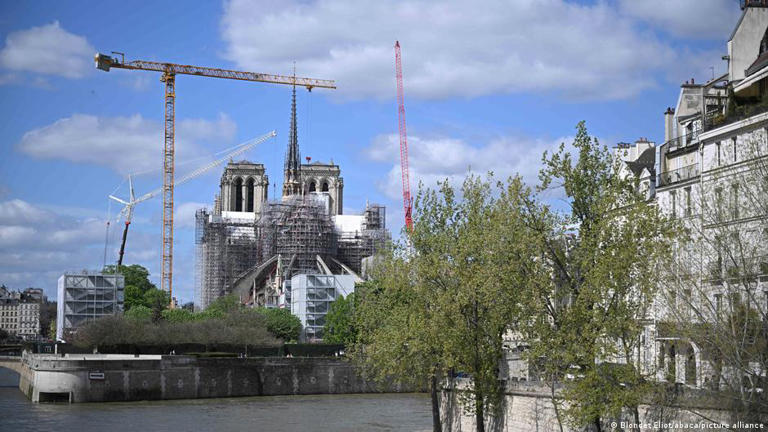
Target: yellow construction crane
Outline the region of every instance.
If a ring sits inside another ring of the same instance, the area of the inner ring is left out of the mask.
[[[120,59],[99,53],[95,55],[96,68],[107,72],[113,68],[159,72],[163,74],[161,80],[165,83],[165,128],[163,174],[163,248],[161,289],[168,290],[172,308],[173,302],[172,279],[173,255],[173,201],[174,179],[175,93],[175,76],[179,74],[280,84],[306,87],[310,92],[314,87],[336,89],[334,80],[327,80],[257,73],[177,64],[171,63],[136,60],[125,63],[123,53],[111,52],[120,55]]]

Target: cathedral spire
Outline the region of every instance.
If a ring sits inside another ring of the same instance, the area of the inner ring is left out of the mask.
[[[283,196],[287,196],[301,193],[300,180],[300,156],[298,144],[296,106],[296,89],[294,83],[292,91],[291,113],[289,137],[289,141],[284,166],[284,175]],[[295,64],[294,66],[294,80],[295,78]]]

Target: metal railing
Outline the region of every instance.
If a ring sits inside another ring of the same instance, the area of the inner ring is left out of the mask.
[[[658,186],[664,186],[698,177],[700,175],[699,164],[696,163],[688,165],[681,168],[661,173],[658,177]]]
[[[761,114],[768,112],[768,104],[764,103],[755,103],[746,105],[738,106],[732,114],[724,114],[717,112],[713,115],[705,117],[703,123],[704,130],[707,131],[714,129],[742,120]]]

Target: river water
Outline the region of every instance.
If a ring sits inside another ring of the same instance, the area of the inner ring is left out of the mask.
[[[29,431],[85,432],[214,431],[294,431],[298,432],[329,431],[431,431],[430,399],[426,394],[374,394],[286,396],[210,399],[90,404],[32,404],[18,389],[18,376],[0,367],[0,432]]]

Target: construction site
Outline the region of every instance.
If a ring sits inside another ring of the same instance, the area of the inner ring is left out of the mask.
[[[97,69],[107,72],[114,69],[160,73],[165,86],[164,98],[165,108],[163,151],[162,187],[135,197],[131,174],[128,178],[128,197],[108,196],[123,206],[118,218],[125,222],[116,267],[122,266],[128,233],[135,206],[158,196],[162,196],[162,258],[160,289],[168,293],[171,309],[177,304],[173,289],[174,209],[174,188],[223,165],[218,194],[212,197],[211,206],[198,209],[195,214],[195,270],[194,305],[196,310],[203,310],[221,296],[234,295],[248,307],[286,308],[301,319],[303,329],[302,340],[321,341],[325,316],[332,301],[355,291],[355,286],[366,278],[378,252],[383,250],[392,239],[386,225],[386,207],[366,201],[357,214],[344,214],[344,183],[339,166],[331,158],[328,163],[301,157],[297,124],[296,87],[336,89],[334,80],[286,76],[141,60],[126,61],[123,53],[112,51],[113,55],[97,54],[94,59]],[[185,75],[291,86],[289,133],[284,159],[282,193],[269,197],[269,181],[264,164],[240,159],[245,152],[276,136],[275,130],[219,153],[216,159],[177,178],[175,156],[176,75]],[[398,90],[400,145],[405,225],[410,231],[412,200],[410,193],[400,54],[400,45],[395,44],[395,53]],[[110,223],[108,219],[104,258],[106,267]],[[74,305],[61,311],[63,316],[76,315]]]
[[[282,196],[268,199],[269,181],[263,165],[247,161],[229,161],[222,174],[219,193],[213,199],[212,209],[203,208],[196,212],[195,307],[201,310],[223,295],[236,294],[244,304],[254,307],[292,308],[291,283],[302,275],[320,275],[338,279],[343,286],[338,290],[309,290],[309,302],[299,311],[293,312],[302,319],[308,339],[320,338],[321,334],[306,327],[321,327],[328,303],[340,295],[354,291],[354,284],[364,279],[364,263],[382,249],[391,238],[386,226],[386,208],[380,205],[367,203],[360,215],[343,215],[343,181],[339,165],[307,160],[301,164],[296,117],[296,95],[293,89],[290,116],[290,130],[284,164]]]

